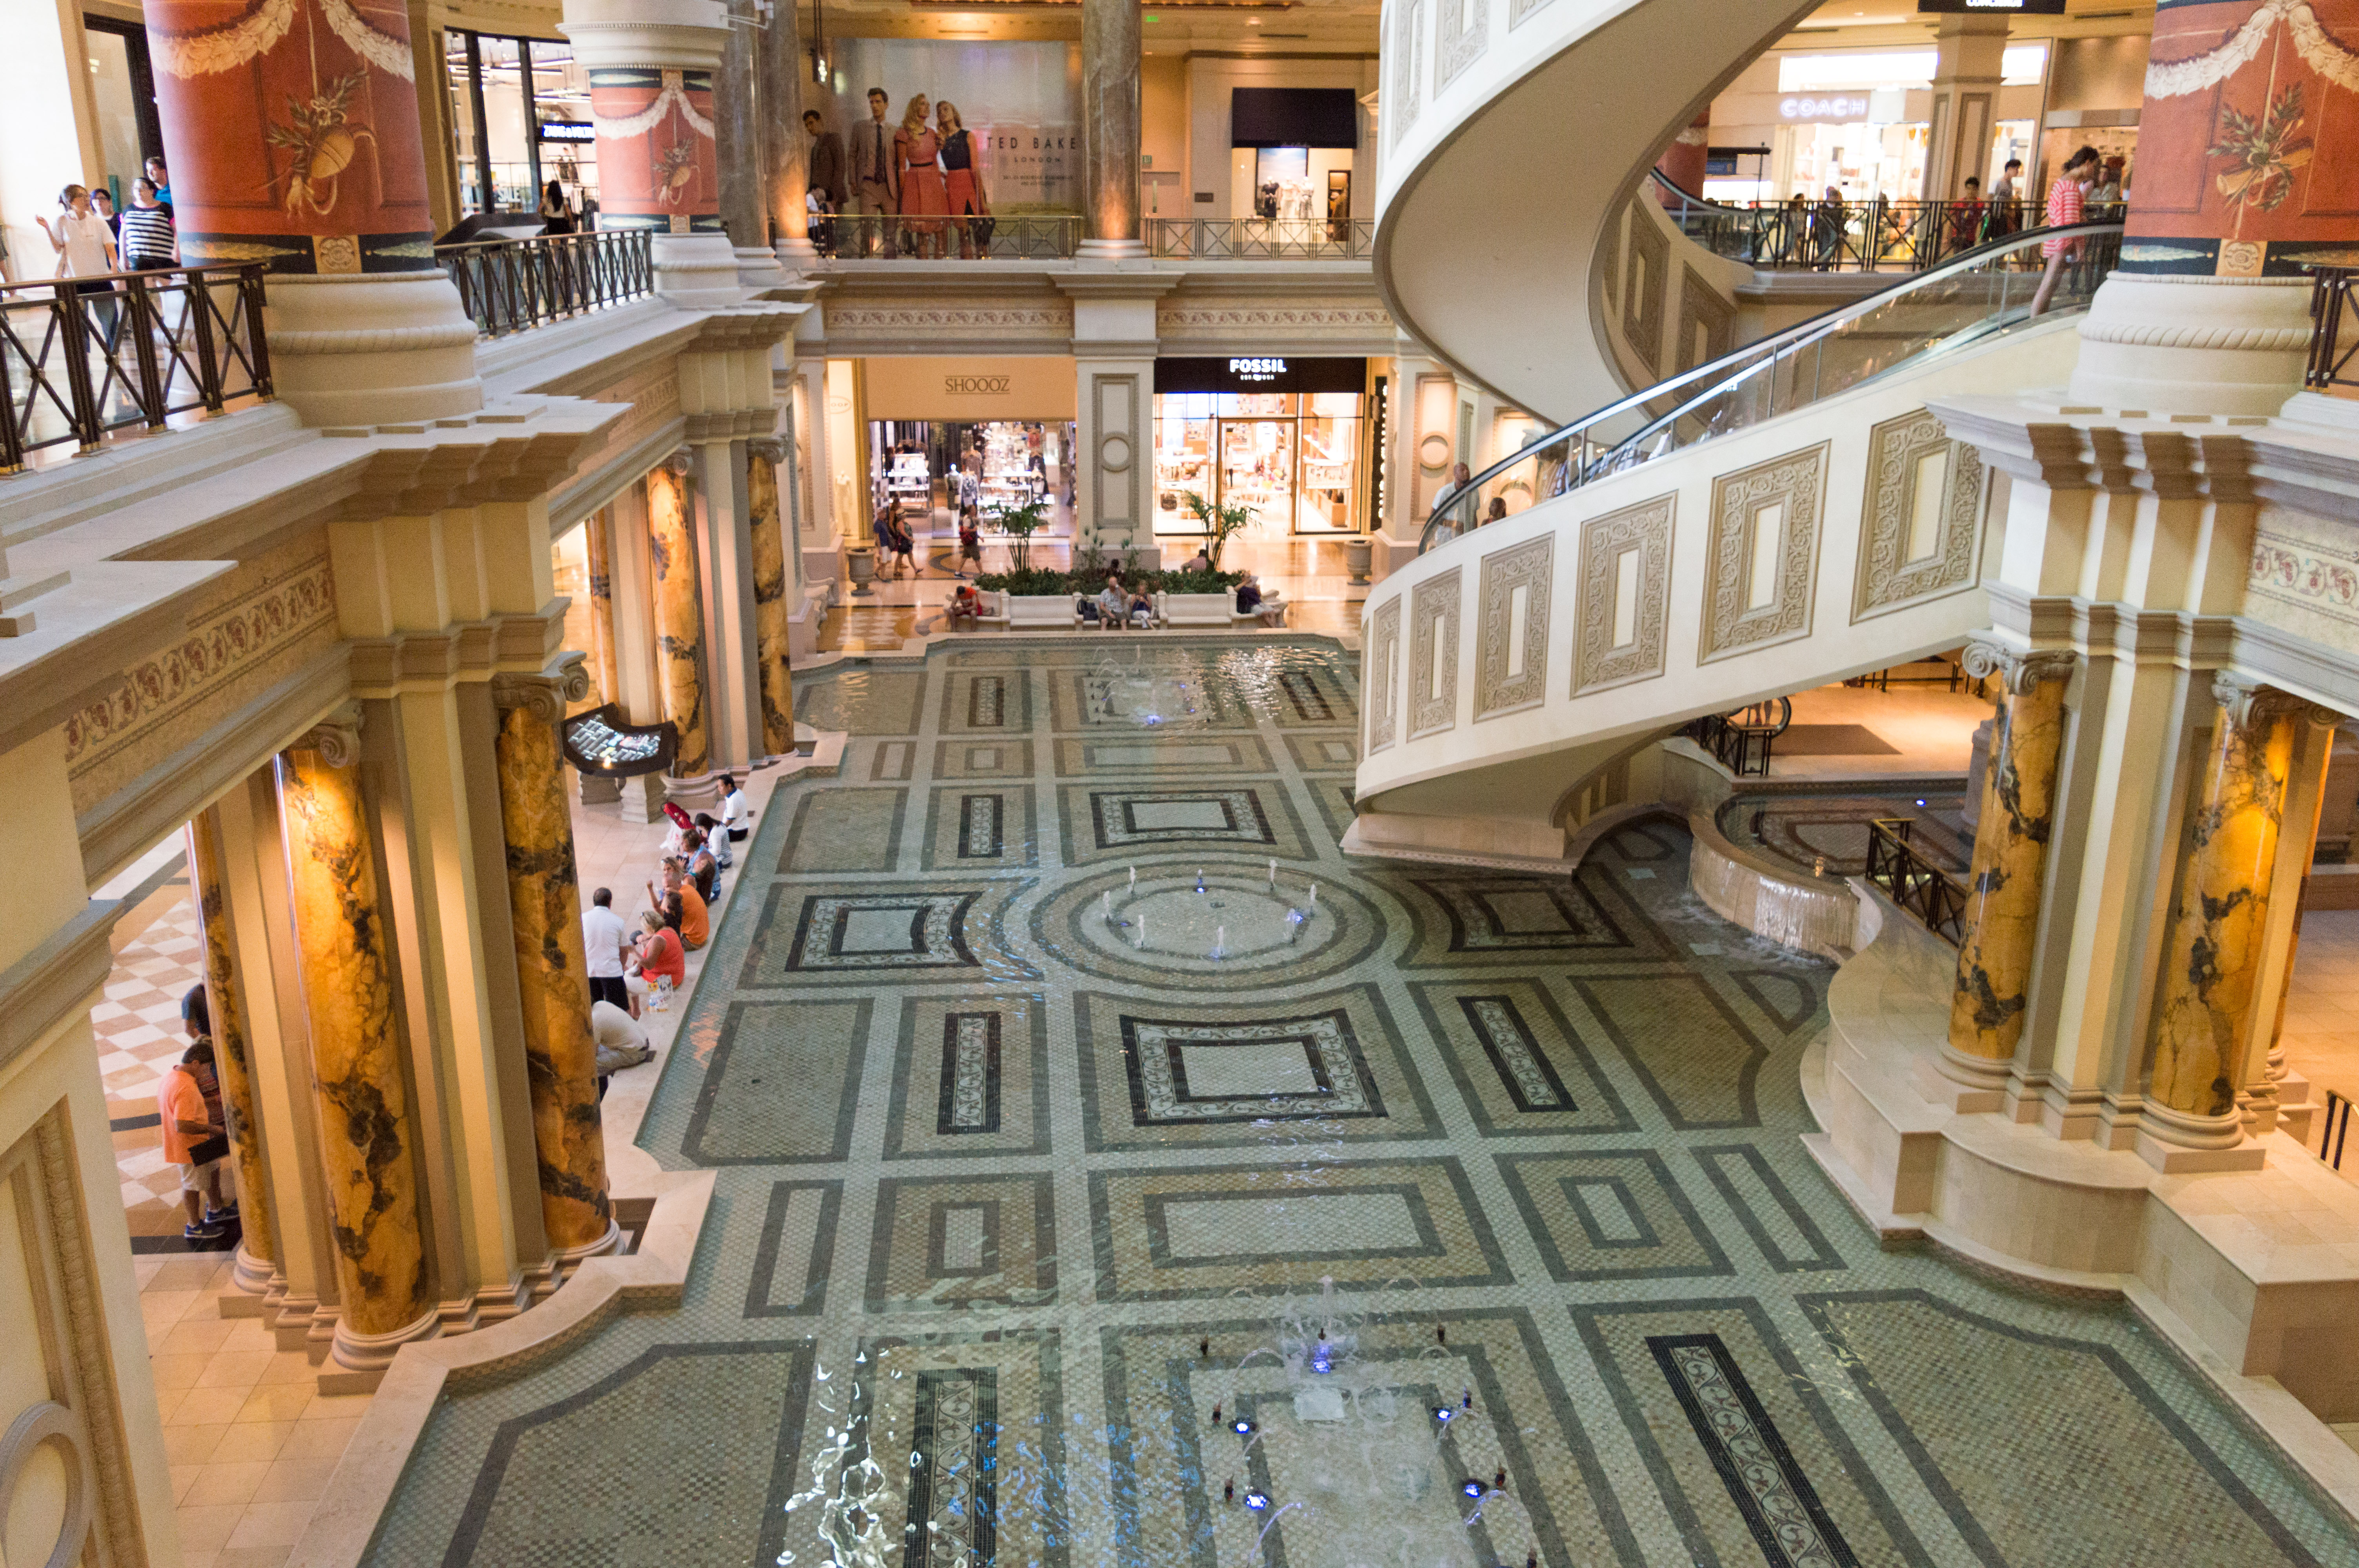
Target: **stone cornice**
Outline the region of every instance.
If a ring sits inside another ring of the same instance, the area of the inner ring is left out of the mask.
[[[699,319],[694,336],[681,347],[681,353],[720,352],[768,348],[792,338],[798,320],[812,307],[807,305],[758,301],[715,309]]]
[[[568,599],[560,596],[536,613],[506,615],[457,625],[434,633],[404,633],[383,638],[349,641],[352,687],[356,695],[385,698],[403,690],[440,688],[463,679],[484,679],[498,672],[539,669],[561,643]]]
[[[2332,517],[2359,521],[2359,444],[2336,431],[2252,418],[2127,419],[2096,411],[2059,409],[2020,399],[1973,395],[1930,402],[1955,436],[1975,446],[1994,468],[2057,491],[2089,490],[2148,493],[2166,500],[2201,499],[2226,505],[2271,501]]]
[[[90,1006],[104,985],[114,960],[108,937],[123,906],[118,901],[91,901],[81,912],[0,974],[0,1073],[71,1012]]]
[[[552,397],[486,411],[460,428],[388,427],[368,434],[380,443],[369,450],[356,490],[335,511],[340,521],[370,521],[389,516],[419,514],[486,502],[527,500],[546,492],[571,472],[580,453],[604,427],[625,416],[625,406]]]
[[[1050,276],[1049,281],[1060,292],[1074,299],[1156,299],[1180,287],[1183,279],[1179,274],[1149,271],[1063,272]]]

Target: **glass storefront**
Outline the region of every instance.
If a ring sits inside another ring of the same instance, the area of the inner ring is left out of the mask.
[[[493,206],[508,212],[536,212],[546,181],[559,181],[576,211],[589,217],[597,211],[595,146],[590,113],[587,72],[576,63],[566,42],[501,37],[453,29],[446,33],[445,53],[462,212],[475,213]]]
[[[1356,534],[1367,526],[1364,360],[1159,360],[1157,367],[1155,525],[1158,535],[1190,535],[1204,532],[1187,498],[1245,506],[1252,515],[1251,531],[1270,535]]]
[[[1038,501],[1048,503],[1049,534],[1069,534],[1074,497],[1074,426],[1069,421],[876,420],[868,424],[869,470],[873,478],[872,512],[897,503],[905,518],[929,519],[939,531],[955,528],[958,510],[957,472],[971,462],[979,468],[979,508],[985,533],[998,514]]]

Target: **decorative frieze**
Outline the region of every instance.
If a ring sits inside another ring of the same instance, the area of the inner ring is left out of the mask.
[[[1478,719],[1539,705],[1544,696],[1553,571],[1553,535],[1544,535],[1484,557],[1481,564],[1481,613],[1474,717]]]

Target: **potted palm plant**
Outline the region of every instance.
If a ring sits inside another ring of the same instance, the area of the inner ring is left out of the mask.
[[[1205,548],[1207,556],[1215,570],[1220,568],[1223,552],[1228,540],[1252,522],[1251,509],[1238,503],[1217,503],[1200,492],[1190,492],[1184,496],[1188,508],[1203,527],[1206,538]]]

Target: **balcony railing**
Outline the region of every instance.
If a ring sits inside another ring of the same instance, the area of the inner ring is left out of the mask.
[[[821,254],[841,261],[885,261],[899,259],[1055,260],[1075,255],[1085,222],[1079,214],[989,215],[976,218],[927,217],[885,213],[842,213],[811,218],[809,237]]]
[[[1146,221],[1146,238],[1152,254],[1159,257],[1212,260],[1340,261],[1364,259],[1372,254],[1375,225],[1372,222],[1345,220],[1318,221],[1252,219],[1226,220],[1152,218]]]
[[[1896,903],[1952,946],[1962,945],[1968,889],[1952,875],[1919,852],[1910,841],[1915,821],[1908,817],[1871,820],[1865,875],[1871,882],[1884,889]]]
[[[1775,740],[1791,725],[1793,706],[1789,697],[1779,697],[1726,715],[1708,715],[1687,725],[1682,732],[1712,755],[1736,777],[1756,776],[1766,777],[1769,775]]]
[[[2359,373],[2354,373],[2353,361],[2359,356],[2359,310],[2353,308],[2354,281],[2359,281],[2359,269],[2340,267],[2312,267],[2313,289],[2311,303],[2312,330],[2304,384],[2310,390],[2354,389],[2345,395],[2359,395]]]
[[[232,400],[271,397],[272,381],[264,326],[264,266],[252,264],[115,274],[59,281],[0,286],[0,474],[20,471],[35,451],[72,443],[81,451],[92,450],[115,430],[163,428],[177,415],[222,412]]]
[[[1657,171],[1652,184],[1666,211],[1685,234],[1716,253],[1762,270],[1913,271],[1926,269],[1974,248],[2034,228],[2044,222],[2044,210],[2032,202],[1893,200],[1880,198],[1858,203],[1820,201],[1726,205],[1703,201],[1672,184]],[[2117,221],[2123,210],[2117,205],[2090,208],[2086,222]]]
[[[435,258],[460,291],[462,306],[484,335],[495,338],[648,295],[653,287],[650,237],[646,231],[599,231],[581,233],[466,242],[436,247]]]

